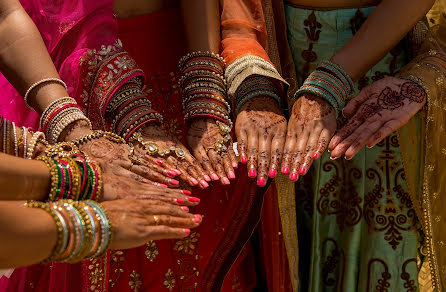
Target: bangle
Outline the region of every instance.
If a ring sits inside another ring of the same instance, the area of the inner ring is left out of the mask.
[[[49,169],[50,173],[51,180],[50,191],[48,198],[49,201],[56,201],[57,189],[59,182],[59,178],[58,171],[52,159],[45,156],[40,156],[36,159],[43,161]]]
[[[14,141],[14,154],[17,158],[19,155],[18,151],[18,147],[17,132],[16,127],[14,122],[12,122],[12,126]]]
[[[97,251],[93,256],[95,258],[103,255],[107,250],[111,242],[113,232],[111,223],[107,213],[106,212],[99,204],[93,201],[85,201],[84,203],[89,205],[89,206],[93,208],[97,215],[101,225],[101,232],[102,236],[100,245]]]
[[[65,89],[66,90],[67,90],[67,86],[65,82],[58,78],[45,78],[31,85],[24,95],[24,99],[25,103],[28,107],[29,108],[33,110],[34,109],[30,106],[29,105],[27,100],[29,95],[33,89],[42,84],[47,83],[53,82],[61,84]]]
[[[26,152],[26,158],[28,159],[32,159],[34,151],[35,151],[36,145],[39,138],[43,138],[44,140],[45,136],[44,133],[40,132],[35,132],[33,134]]]
[[[102,137],[112,142],[120,144],[125,144],[126,142],[123,138],[116,134],[110,132],[106,132],[101,130],[97,130],[92,133],[79,138],[72,141],[73,144],[77,146],[81,145],[91,140],[93,140],[98,139]]]

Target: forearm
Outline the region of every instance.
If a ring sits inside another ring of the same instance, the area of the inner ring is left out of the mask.
[[[431,0],[383,0],[362,26],[352,39],[333,56],[331,60],[339,65],[350,75],[353,80],[357,80],[388,53],[430,9],[434,2]]]
[[[0,232],[1,236],[0,245],[0,268],[11,268],[29,265],[37,263],[49,257],[57,239],[57,233],[55,221],[49,214],[40,209],[25,208],[22,203],[0,202]]]

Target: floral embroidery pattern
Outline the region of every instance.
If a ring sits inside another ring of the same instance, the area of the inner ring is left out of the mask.
[[[103,286],[104,273],[100,259],[93,259],[88,266],[89,271],[89,275],[90,291],[95,292],[99,292],[103,290],[102,284]]]
[[[196,247],[197,244],[200,236],[200,234],[196,232],[192,232],[189,236],[180,240],[176,241],[176,243],[174,247],[174,250],[179,252],[181,256],[182,255],[185,254],[192,255],[197,252]]]
[[[153,262],[159,254],[159,251],[157,246],[155,242],[153,241],[151,241],[146,244],[145,254],[147,258],[150,262]]]
[[[110,264],[110,270],[111,270],[109,282],[110,287],[114,287],[116,284],[120,276],[124,271],[124,269],[119,264],[125,260],[124,253],[124,252],[119,250],[115,250],[110,252],[111,263]]]
[[[132,289],[135,292],[137,292],[142,285],[141,275],[135,271],[131,271],[133,272],[130,274],[129,286],[131,290]]]
[[[175,281],[176,283],[172,270],[169,268],[165,275],[163,285],[170,291],[172,291],[173,290],[175,286]]]

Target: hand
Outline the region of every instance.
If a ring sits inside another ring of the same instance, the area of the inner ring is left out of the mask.
[[[258,97],[250,100],[243,105],[237,117],[235,129],[238,143],[238,148],[242,163],[247,163],[248,172],[248,176],[252,178],[258,177],[257,182],[258,186],[265,186],[266,182],[267,176],[274,178],[280,165],[283,148],[285,142],[286,128],[286,120],[282,113],[280,108],[276,101],[267,97]]]
[[[223,138],[219,127],[214,119],[208,118],[196,118],[191,121],[186,138],[187,143],[193,154],[201,164],[209,176],[215,181],[219,180],[224,185],[229,185],[230,183],[229,179],[234,179],[235,175],[234,168],[237,168],[237,163],[234,152],[232,148],[232,141],[227,142],[227,151],[223,151],[219,155],[213,148],[217,141]]]
[[[170,156],[166,159],[166,163],[163,164],[164,167],[172,167],[179,170],[179,175],[181,179],[187,182],[192,186],[198,185],[202,188],[205,188],[209,186],[207,182],[211,180],[205,173],[197,161],[180,141],[176,138],[168,134],[155,124],[149,124],[142,128],[141,134],[144,141],[156,143],[161,151],[167,150],[172,147],[181,149],[184,151],[185,155],[184,159],[178,159],[174,156]],[[154,158],[148,155],[144,155],[144,160],[149,160]],[[145,149],[139,148],[139,153],[146,153]]]
[[[319,158],[323,153],[336,129],[336,120],[335,111],[332,106],[321,98],[311,95],[302,95],[295,103],[292,109],[292,113],[289,121],[282,163],[282,173],[289,174],[291,169],[290,179],[294,181],[297,180],[298,176],[306,174],[311,165],[314,160]]]
[[[393,77],[389,77],[380,80],[363,89],[356,98],[352,99],[343,110],[343,115],[351,118],[347,124],[334,136],[329,145],[329,149],[333,158],[338,158],[344,154],[347,160],[351,159],[366,145],[371,148],[387,136],[401,127],[411,119],[426,103],[426,94],[423,88],[414,82]]]
[[[178,239],[186,237],[190,234],[190,228],[194,228],[200,225],[202,218],[200,215],[193,215],[182,209],[181,207],[152,200],[132,200],[127,199],[100,203],[107,212],[113,229],[113,236],[110,247],[112,249],[127,249],[140,246],[152,240],[171,239]]]

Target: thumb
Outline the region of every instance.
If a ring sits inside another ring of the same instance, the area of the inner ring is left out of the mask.
[[[349,117],[353,116],[363,103],[368,100],[374,91],[375,91],[371,84],[363,89],[361,91],[357,96],[349,101],[342,111],[343,116],[345,117]]]

